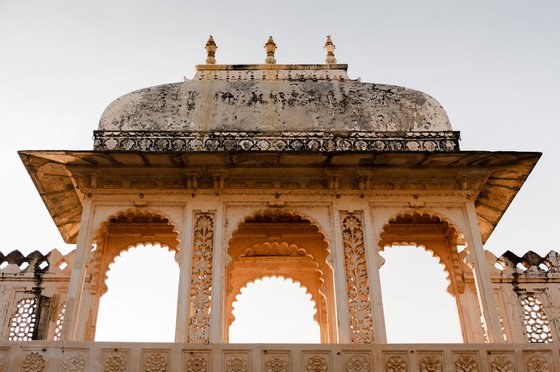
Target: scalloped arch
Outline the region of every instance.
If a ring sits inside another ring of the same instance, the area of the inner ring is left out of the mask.
[[[389,218],[387,223],[383,225],[383,233],[386,227],[392,222],[396,222],[398,218],[412,217],[414,216],[427,217],[438,220],[441,222],[446,223],[457,235],[457,244],[466,244],[464,239],[464,235],[457,226],[458,225],[453,224],[449,218],[443,216],[439,213],[428,210],[405,210],[407,211],[402,211],[395,214]],[[386,247],[384,247],[379,244],[383,241],[380,239],[378,243],[380,250],[382,250]]]
[[[108,288],[106,283],[108,278],[109,272],[111,271],[111,267],[115,262],[116,258],[121,257],[124,252],[128,252],[129,250],[138,248],[142,246],[152,245],[153,246],[159,245],[161,248],[173,253],[177,254],[177,251],[171,248],[167,245],[161,243],[157,241],[145,241],[141,242],[131,245],[127,246],[127,247],[120,250],[112,257],[110,261],[107,262],[106,269],[103,273],[98,273],[103,275],[101,282],[102,287],[100,291],[100,296],[102,296],[107,292]]]
[[[390,243],[381,244],[386,240],[381,237],[391,222],[396,222],[400,219],[419,217],[428,218],[437,222],[435,223],[446,223],[450,231],[449,235],[454,235],[458,244],[462,244],[466,245],[464,238],[464,234],[460,232],[459,228],[448,218],[444,217],[440,214],[429,210],[408,210],[406,211],[402,211],[390,217],[387,223],[383,225],[383,229],[380,234],[378,243],[379,251],[384,251],[387,247],[396,246],[414,246],[422,249],[438,260],[438,263],[442,266],[449,284],[447,290],[451,295],[455,295],[453,286],[452,273],[452,269],[448,266],[451,265],[456,269],[459,264],[454,262],[452,257],[451,262],[447,263],[433,250],[422,244],[417,243],[413,238],[407,239],[407,241],[394,241]]]
[[[331,255],[330,242],[328,236],[320,223],[306,214],[298,210],[290,209],[285,209],[259,208],[252,213],[245,216],[229,234],[226,238],[228,250],[229,251],[230,242],[239,230],[240,225],[247,222],[252,218],[271,216],[284,216],[297,217],[301,218],[301,221],[307,222],[311,225],[317,228],[317,232],[321,235],[325,244],[325,249],[327,253],[327,257]]]
[[[100,238],[100,235],[112,220],[121,218],[122,217],[128,218],[136,216],[137,217],[159,217],[173,227],[173,231],[179,236],[179,232],[177,224],[169,215],[158,209],[148,208],[129,208],[117,211],[111,214],[103,221],[98,224],[93,230],[95,232],[94,237],[94,241]],[[177,239],[177,243],[179,243],[179,239]]]
[[[247,286],[252,283],[255,284],[256,281],[261,280],[267,278],[277,278],[282,279],[286,282],[290,279],[294,285],[305,290],[305,294],[310,295],[310,300],[313,304],[313,309],[314,311],[313,318],[315,322],[319,323],[317,318],[319,314],[317,307],[318,302],[308,288],[299,281],[289,276],[283,275],[264,275],[258,277],[254,279],[251,279],[246,282],[234,293],[232,305],[232,310],[228,320],[230,326],[235,320],[235,316],[232,314],[235,309],[235,305],[238,301],[238,297],[242,294],[241,290],[248,287]],[[319,294],[324,298],[324,294]]]

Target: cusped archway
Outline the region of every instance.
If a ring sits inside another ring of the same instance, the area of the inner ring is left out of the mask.
[[[87,288],[89,307],[85,338],[92,341],[95,335],[100,298],[107,292],[107,275],[109,267],[120,254],[139,245],[149,245],[170,251],[177,254],[179,249],[179,236],[176,224],[166,215],[160,211],[149,209],[136,208],[123,210],[114,213],[99,225],[95,233],[92,247],[87,265],[87,270],[89,277]]]
[[[320,324],[321,342],[336,342],[335,304],[333,270],[327,261],[329,254],[328,244],[319,226],[300,214],[275,210],[260,212],[245,218],[237,227],[228,243],[228,263],[226,269],[226,291],[225,295],[226,315],[225,321],[226,337],[229,341],[229,327],[234,319],[232,305],[240,291],[249,283],[266,276],[280,276],[293,279],[306,288],[316,305],[315,320]]]

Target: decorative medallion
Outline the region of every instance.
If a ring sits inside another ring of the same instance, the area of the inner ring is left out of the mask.
[[[362,356],[351,356],[346,360],[345,367],[345,371],[348,372],[370,372],[369,365],[368,359]]]
[[[86,365],[86,360],[80,352],[67,352],[69,353],[64,353],[62,367],[62,371],[67,372],[84,372]]]
[[[242,357],[238,356],[237,356],[230,358],[226,363],[226,372],[247,372],[248,370],[248,363],[246,359]]]
[[[45,361],[42,355],[37,352],[34,352],[27,354],[22,364],[22,370],[25,372],[43,372],[45,365]]]
[[[429,355],[427,356],[426,356],[421,359],[419,364],[421,372],[442,372],[442,364],[441,357],[436,355]]]
[[[190,357],[189,357],[186,362],[186,372],[208,372],[208,360],[206,355],[195,355]]]
[[[387,359],[385,367],[386,372],[406,372],[407,370],[407,364],[404,358],[400,356],[396,355]]]
[[[306,366],[307,371],[312,372],[325,372],[328,370],[328,366],[327,362],[325,358],[320,356],[313,356],[308,359]]]
[[[105,359],[104,364],[104,372],[122,372],[126,371],[127,367],[127,362],[125,357],[122,353],[113,352]]]
[[[527,362],[526,366],[527,368],[527,372],[547,372],[551,371],[550,366],[549,359],[544,355],[540,354],[536,354],[531,356]]]
[[[278,357],[274,357],[266,361],[266,372],[287,372],[288,368],[287,363],[286,361]]]
[[[167,370],[167,361],[165,357],[161,354],[157,353],[155,353],[146,358],[145,363],[145,372],[166,372]]]
[[[491,368],[491,372],[514,372],[513,362],[508,358],[504,356],[497,356],[492,359],[492,360],[490,364]]]
[[[478,363],[475,357],[471,355],[461,355],[455,362],[455,364],[457,372],[479,372]]]

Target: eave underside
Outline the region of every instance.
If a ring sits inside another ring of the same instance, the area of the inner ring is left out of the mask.
[[[155,174],[177,175],[178,179],[184,178],[185,182],[177,182],[175,187],[188,190],[201,187],[189,183],[189,174],[203,175],[214,172],[226,172],[231,178],[236,175],[265,174],[272,175],[281,170],[283,174],[293,173],[293,177],[312,175],[328,177],[333,174],[342,176],[366,177],[369,186],[356,186],[356,191],[375,191],[377,186],[376,180],[399,179],[409,183],[409,190],[414,190],[415,180],[445,177],[455,189],[473,191],[480,229],[483,241],[487,240],[542,154],[533,152],[502,152],[464,151],[448,153],[423,152],[301,153],[266,152],[258,153],[195,153],[106,152],[96,151],[19,151],[20,156],[65,242],[75,244],[80,225],[83,195],[97,187],[93,179],[84,180],[84,175],[105,175],[117,177],[131,177],[135,175],[151,177]],[[323,192],[338,192],[353,191],[344,187],[333,189],[329,184]],[[236,192],[243,192],[237,187]]]

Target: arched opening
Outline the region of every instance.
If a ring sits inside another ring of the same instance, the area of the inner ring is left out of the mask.
[[[135,331],[119,331],[113,326],[112,337],[101,331],[97,332],[99,308],[101,299],[108,290],[108,284],[113,284],[112,293],[103,299],[103,303],[109,302],[111,296],[122,291],[121,298],[127,293],[132,293],[132,288],[141,288],[134,284],[145,279],[150,282],[144,284],[149,286],[153,283],[158,283],[160,289],[152,294],[141,291],[126,303],[136,303],[137,308],[117,309],[107,317],[117,319],[121,315],[131,316],[126,313],[137,313],[140,308],[146,308],[146,304],[155,304],[157,296],[163,292],[174,291],[174,295],[169,294],[166,301],[174,301],[166,311],[172,311],[171,321],[175,321],[175,315],[177,296],[178,268],[173,257],[178,251],[178,233],[170,219],[158,212],[140,209],[120,211],[109,217],[100,227],[96,233],[87,267],[89,276],[82,300],[82,312],[80,316],[85,324],[84,336],[85,340],[117,340],[122,341],[143,340],[153,340],[163,335],[161,331],[157,336],[145,338],[141,335],[134,335]],[[111,265],[111,276],[119,279],[108,281],[108,274]],[[163,336],[166,341],[173,341],[174,337]],[[120,291],[116,289],[121,284],[125,286]],[[155,312],[155,316],[164,316]],[[145,320],[136,324],[145,324]]]
[[[336,328],[333,274],[332,268],[326,260],[329,255],[328,244],[317,225],[299,215],[275,210],[265,212],[246,218],[232,235],[228,247],[228,264],[226,268],[226,291],[225,295],[226,315],[226,337],[229,342],[230,327],[242,310],[234,312],[233,303],[247,284],[263,277],[278,276],[289,278],[305,287],[316,305],[316,312],[314,318],[320,328],[320,342],[336,342],[337,332]],[[287,320],[296,322],[295,317]]]
[[[382,288],[384,295],[384,309],[388,339],[389,342],[411,343],[440,342],[464,342],[467,326],[473,326],[472,321],[476,316],[466,315],[460,297],[465,292],[464,267],[459,257],[457,246],[465,244],[463,237],[451,223],[437,216],[426,213],[412,212],[398,215],[391,219],[383,228],[379,243],[386,264],[380,269]]]
[[[449,283],[444,268],[437,259],[419,247],[404,245],[398,245],[387,249],[381,254],[386,261],[380,270],[382,292],[385,294],[383,300],[388,343],[458,343],[462,342],[460,323],[454,298],[445,290]]]
[[[233,314],[235,318],[230,327],[230,342],[235,343],[320,343],[320,326],[314,318],[317,312],[314,302],[306,289],[290,279],[272,276],[259,279],[249,283],[243,288],[233,304]]]
[[[173,342],[175,334],[176,307],[179,272],[178,266],[174,259],[175,253],[157,245],[145,244],[141,244],[120,254],[110,266],[106,283],[108,290],[100,299],[97,325],[95,337],[96,341]]]

